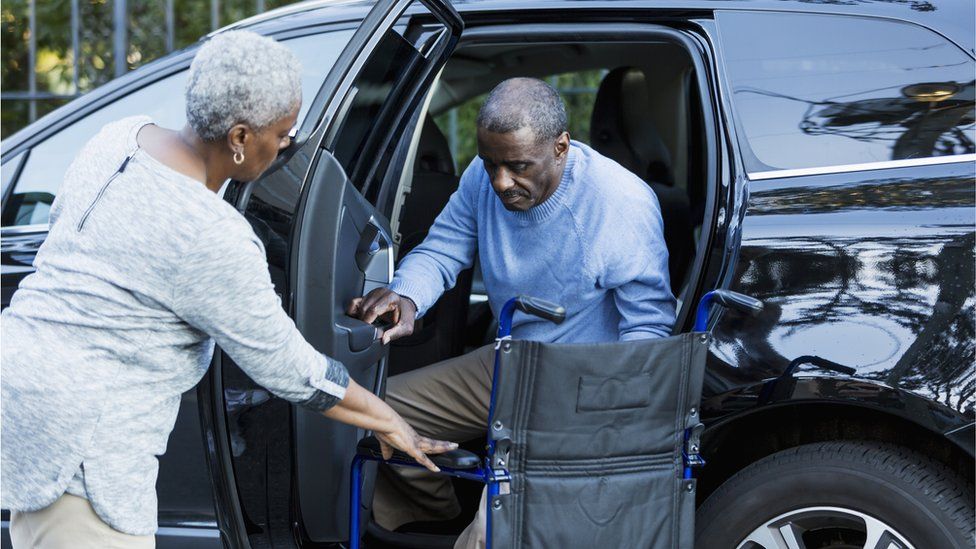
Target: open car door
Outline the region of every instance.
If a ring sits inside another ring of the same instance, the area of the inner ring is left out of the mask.
[[[379,394],[385,381],[387,348],[377,339],[377,328],[343,314],[350,300],[391,281],[394,267],[394,251],[389,222],[371,203],[387,177],[399,178],[395,147],[437,74],[457,44],[464,23],[447,0],[380,0],[364,19],[311,104],[309,113],[292,146],[257,184],[242,187],[235,202],[258,233],[275,233],[266,244],[272,277],[299,330],[317,350],[344,363],[354,381]],[[215,426],[207,433],[222,536],[228,546],[272,545],[280,546],[343,542],[348,539],[349,467],[363,431],[325,418],[321,414],[277,401],[277,411],[265,405],[261,412],[255,406],[260,388],[235,392],[227,387],[242,375],[226,355],[218,354],[208,389],[213,417],[203,419]],[[276,219],[288,220],[274,205],[291,201],[295,208],[291,224],[275,228]]]

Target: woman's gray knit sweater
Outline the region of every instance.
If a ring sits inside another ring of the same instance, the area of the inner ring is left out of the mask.
[[[70,167],[51,210],[50,233],[35,259],[36,272],[25,278],[2,316],[1,468],[3,509],[30,511],[47,507],[67,490],[87,498],[101,519],[116,530],[140,536],[156,532],[157,456],[163,454],[178,411],[181,394],[194,386],[208,369],[215,342],[256,381],[281,397],[322,411],[343,398],[349,380],[345,367],[311,348],[283,310],[271,282],[262,245],[245,219],[204,185],[161,164],[136,146],[136,135],[151,119],[134,116],[108,125],[88,143]]]

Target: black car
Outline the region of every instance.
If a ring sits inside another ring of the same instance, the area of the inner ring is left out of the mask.
[[[402,1],[377,4],[316,2],[280,9],[234,25],[274,37],[295,50],[305,65],[305,100],[295,142],[259,182],[228,184],[223,197],[242,211],[266,245],[271,274],[287,310],[311,344],[345,363],[356,380],[380,393],[387,376],[457,355],[493,336],[478,268],[464,274],[409,337],[386,348],[372,339],[372,327],[341,313],[348,300],[389,282],[397,259],[419,243],[457,185],[459,172],[441,126],[504,78],[599,71],[602,76],[584,141],[648,181],[662,204],[673,291],[681,303],[675,334],[691,330],[693,304],[709,288],[727,288],[763,300],[762,314],[716,313],[702,403],[704,468],[698,470],[697,544],[702,548],[801,547],[972,547],[974,538],[974,405],[976,401],[974,140],[974,3],[951,0],[538,0]],[[159,475],[159,547],[338,547],[348,539],[348,468],[359,432],[270,396],[218,350],[210,372],[184,399]],[[183,125],[182,88],[195,46],[143,67],[59,109],[2,142],[2,301],[6,305],[45,237],[47,212],[67,165],[85,140],[105,123],[135,113],[149,114],[167,128]],[[371,527],[375,545],[451,546],[434,525],[418,525],[425,533],[390,533]]]

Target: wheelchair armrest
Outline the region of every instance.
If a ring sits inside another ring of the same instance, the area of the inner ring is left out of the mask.
[[[439,467],[461,470],[478,468],[482,460],[475,454],[465,450],[457,449],[441,454],[429,455],[430,459]],[[360,440],[357,446],[357,455],[383,460],[379,442],[373,435]],[[415,462],[413,458],[401,451],[394,451],[393,459],[398,461]]]

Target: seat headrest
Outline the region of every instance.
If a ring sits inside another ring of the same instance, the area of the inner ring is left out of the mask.
[[[429,172],[449,174],[454,174],[455,170],[453,160],[448,141],[431,117],[426,116],[423,125],[414,168],[415,172]]]
[[[609,72],[601,83],[596,96],[591,118],[590,134],[591,146],[603,155],[613,159],[646,181],[653,181],[669,185],[673,183],[670,154],[660,137],[650,115],[652,108],[648,91],[648,84],[644,72],[634,67],[619,67]]]

